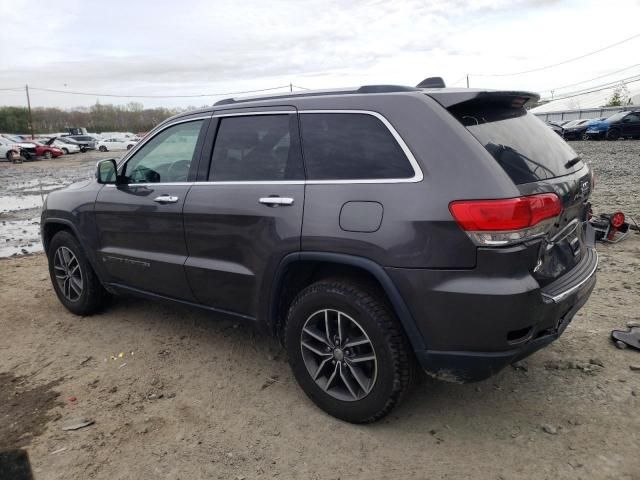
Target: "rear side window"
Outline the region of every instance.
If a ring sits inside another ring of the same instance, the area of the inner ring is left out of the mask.
[[[308,180],[397,179],[414,177],[414,171],[407,157],[387,127],[377,118],[369,114],[349,113],[304,113],[300,115],[302,128],[304,157]]]
[[[450,111],[473,135],[493,157],[516,184],[530,183],[565,175],[580,169],[583,165],[575,151],[556,133],[539,119],[522,108],[514,108],[501,104],[469,101],[450,107]]]
[[[296,115],[291,114],[273,115],[234,116],[221,118],[212,156],[212,160],[209,176],[209,181],[275,181],[304,179],[304,175],[301,157]]]

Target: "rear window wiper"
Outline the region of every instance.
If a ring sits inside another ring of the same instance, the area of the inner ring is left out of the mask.
[[[581,161],[581,157],[577,157],[565,163],[565,168],[567,168],[567,169],[575,165]]]

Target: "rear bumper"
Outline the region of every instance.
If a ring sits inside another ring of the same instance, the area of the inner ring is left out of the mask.
[[[507,278],[479,272],[500,271],[499,265],[491,271],[480,267],[470,271],[441,272],[430,270],[388,269],[409,307],[427,346],[426,350],[414,351],[424,371],[437,378],[462,383],[486,379],[511,363],[526,357],[557,339],[588,299],[596,283],[597,254],[594,249],[589,249],[583,259],[574,269],[543,289],[529,274],[520,276],[515,272]],[[516,266],[518,254],[527,255],[526,251],[519,252],[516,247],[506,258]]]

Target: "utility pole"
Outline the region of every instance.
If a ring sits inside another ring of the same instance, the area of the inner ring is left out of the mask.
[[[293,90],[293,87],[291,82],[289,86],[290,88],[290,92],[294,91]]]
[[[30,100],[29,91],[28,85],[25,85],[26,95],[27,99],[28,109],[29,127],[31,135],[31,138],[33,141],[34,137],[33,124]]]
[[[467,74],[466,77],[466,87],[469,88],[469,74]]]

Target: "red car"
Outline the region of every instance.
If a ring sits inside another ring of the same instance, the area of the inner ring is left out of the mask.
[[[36,150],[35,157],[43,157],[47,159],[56,158],[63,155],[65,153],[61,149],[54,147],[48,146],[38,142],[31,141],[30,143],[34,143],[36,146]]]

